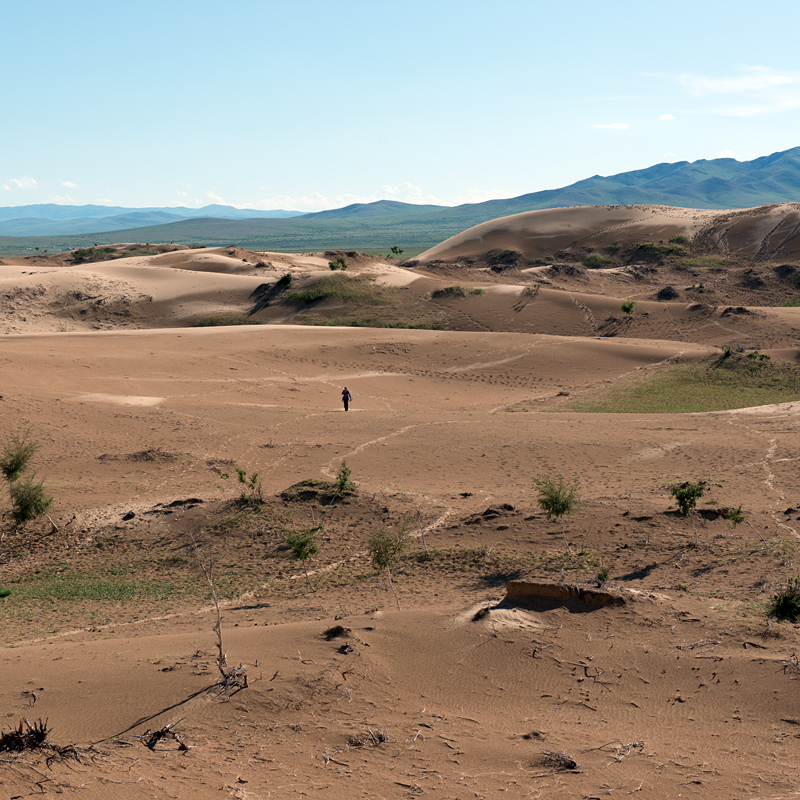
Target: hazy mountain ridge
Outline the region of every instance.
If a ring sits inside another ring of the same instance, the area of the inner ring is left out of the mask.
[[[0,207],[0,236],[23,236],[83,234],[148,226],[199,218],[235,219],[272,218],[290,218],[302,214],[296,211],[243,209],[217,204],[195,209],[186,207],[153,207],[133,208],[114,206],[84,205],[35,204],[15,207]]]
[[[393,245],[426,249],[472,226],[500,217],[529,211],[563,207],[652,204],[688,208],[727,209],[756,207],[782,202],[800,202],[800,146],[744,163],[729,158],[660,164],[608,177],[594,176],[560,189],[547,190],[514,197],[452,207],[414,204],[385,200],[308,214],[283,211],[259,211],[214,205],[199,209],[177,208],[126,209],[104,208],[113,213],[98,224],[101,207],[37,206],[0,209],[0,250],[7,252],[38,246],[61,249],[121,241],[171,241],[215,246],[234,241],[247,248],[267,250],[384,248]],[[39,227],[32,221],[45,213],[63,213],[61,227],[43,219]],[[26,210],[24,219],[10,220],[7,214]],[[75,211],[93,215],[84,225]],[[167,222],[161,214],[184,218]]]

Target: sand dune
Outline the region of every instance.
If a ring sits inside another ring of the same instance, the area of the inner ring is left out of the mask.
[[[710,250],[721,254],[753,259],[796,258],[800,255],[800,204],[781,203],[763,207],[733,211],[686,209],[650,205],[582,207],[527,212],[493,220],[471,228],[422,253],[417,259],[423,263],[438,259],[451,260],[475,257],[492,250],[515,249],[531,257],[551,256],[555,253],[576,248],[587,249],[600,248],[624,239],[631,241],[665,241],[680,235],[695,238]]]
[[[789,797],[796,793],[798,629],[765,617],[765,602],[796,574],[800,495],[796,476],[800,401],[699,414],[591,414],[565,410],[569,401],[681,362],[690,364],[741,346],[789,364],[797,358],[800,307],[771,307],[794,292],[790,271],[767,273],[759,302],[738,303],[753,292],[729,271],[703,274],[703,295],[679,283],[674,301],[655,299],[678,272],[575,268],[567,262],[500,271],[456,261],[497,247],[535,252],[621,237],[717,236],[715,247],[793,260],[793,207],[754,212],[756,234],[742,234],[742,214],[639,207],[522,214],[429,252],[417,267],[353,256],[345,277],[365,277],[386,294],[372,312],[442,314],[447,331],[282,324],[305,313],[271,295],[278,277],[291,272],[293,286],[307,287],[330,272],[327,254],[255,254],[235,248],[180,250],[83,265],[55,259],[0,264],[0,316],[5,334],[0,359],[2,431],[27,432],[40,444],[33,467],[55,499],[50,521],[0,529],[0,616],[3,626],[0,695],[8,727],[47,719],[49,741],[68,748],[0,754],[3,795],[148,798],[533,797]],[[625,604],[602,606],[505,594],[508,581],[544,581],[595,589],[605,569],[608,589]],[[192,546],[192,535],[217,576],[228,662],[247,670],[247,689],[219,689],[213,604]],[[533,478],[558,474],[579,479],[582,504],[561,524],[536,506]],[[389,582],[370,562],[368,538],[378,530],[407,532],[407,548]],[[709,483],[695,516],[680,517],[668,485],[701,478]],[[285,533],[319,525],[319,552],[303,564],[290,560]],[[333,481],[345,461],[358,488],[330,504],[301,481]],[[259,476],[264,499],[259,509],[237,504],[236,466]],[[196,328],[198,317],[226,311],[252,316],[263,325]],[[313,307],[320,322],[338,318],[348,304],[335,297]],[[339,395],[346,384],[354,396],[350,412],[343,411]],[[727,515],[738,506],[747,520],[735,527]],[[634,314],[620,311],[624,299],[636,300]]]

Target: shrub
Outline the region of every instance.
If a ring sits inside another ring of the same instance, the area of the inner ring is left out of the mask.
[[[292,283],[293,277],[291,273],[286,273],[277,280],[276,285],[278,287],[288,287]]]
[[[351,478],[351,470],[345,461],[343,460],[337,473],[336,484],[337,492],[342,495],[347,495],[352,494],[355,490],[355,485]]]
[[[745,521],[746,518],[742,512],[742,508],[740,504],[737,508],[729,508],[725,513],[725,518],[732,522],[733,528]]]
[[[238,466],[233,466],[237,475],[236,482],[241,487],[239,496],[236,501],[243,506],[252,506],[257,507],[263,504],[262,486],[259,477],[259,473],[253,472],[248,476],[246,470]],[[217,467],[216,471],[219,476],[226,480],[233,480],[229,473],[223,471]]]
[[[571,482],[567,482],[560,473],[555,476],[539,475],[534,479],[533,484],[538,493],[537,504],[546,514],[548,520],[553,518],[560,519],[562,527],[562,534],[567,550],[572,553],[566,538],[564,526],[564,516],[572,513],[580,504],[580,488],[577,476],[575,476]]]
[[[691,243],[691,239],[684,235],[680,234],[672,237],[668,240],[670,244],[687,245]]]
[[[586,256],[582,262],[585,267],[590,268],[598,268],[606,266],[612,263],[612,259],[609,256],[593,253]]]
[[[637,302],[633,300],[629,299],[622,302],[620,308],[623,313],[633,316],[636,303]]]
[[[11,595],[11,590],[7,588],[3,587],[0,587],[0,598],[2,598],[7,597]]]
[[[294,530],[286,531],[285,535],[287,543],[290,549],[291,558],[300,561],[303,565],[307,580],[312,591],[316,591],[311,581],[307,568],[305,568],[305,561],[312,556],[319,552],[319,545],[316,539],[316,535],[321,526],[317,526],[298,531]]]
[[[339,257],[334,261],[330,261],[328,265],[330,269],[334,271],[339,270],[345,270],[349,267],[343,257]]]
[[[462,298],[467,295],[467,291],[463,286],[455,285],[433,291],[431,296],[434,299],[449,297],[457,297]]]
[[[398,257],[405,251],[397,246],[393,246],[390,248],[392,255]]]
[[[38,444],[27,440],[29,430],[22,435],[12,434],[3,444],[0,456],[0,470],[8,482],[14,482],[26,470],[31,458],[39,448]]]
[[[768,615],[781,620],[787,620],[793,622],[797,622],[800,617],[800,579],[795,578],[789,580],[786,588],[772,597],[768,609]]]
[[[380,571],[386,571],[390,587],[394,595],[398,608],[400,608],[399,599],[393,585],[391,570],[399,558],[406,545],[406,532],[403,527],[393,534],[384,528],[378,531],[371,536],[367,544],[368,549],[373,565]]]
[[[635,243],[631,256],[647,261],[661,261],[664,257],[672,255],[685,255],[684,249],[676,244],[668,244],[668,245],[649,243]]]
[[[687,517],[691,511],[695,509],[697,500],[703,495],[708,481],[702,480],[696,483],[686,482],[675,484],[670,487],[670,492],[675,499],[679,507],[680,514]]]
[[[33,478],[20,478],[10,483],[9,489],[12,506],[11,516],[14,521],[19,524],[27,522],[41,516],[46,515],[53,502],[54,498],[45,493],[43,481],[37,481]]]

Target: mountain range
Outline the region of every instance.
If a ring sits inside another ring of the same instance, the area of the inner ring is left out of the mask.
[[[800,146],[742,163],[731,158],[663,163],[644,169],[605,177],[597,175],[563,188],[541,191],[510,198],[456,206],[419,205],[386,200],[312,213],[281,210],[265,211],[213,205],[198,209],[168,207],[138,208],[87,206],[40,205],[0,208],[0,253],[35,246],[59,249],[123,241],[196,243],[210,246],[233,242],[252,249],[269,250],[386,248],[391,245],[425,249],[471,226],[503,216],[539,209],[577,206],[650,204],[694,208],[745,208],[787,201],[800,202]]]

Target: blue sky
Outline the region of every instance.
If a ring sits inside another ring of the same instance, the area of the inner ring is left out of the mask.
[[[244,208],[317,210],[384,198],[451,205],[554,188],[597,174],[608,175],[668,161],[731,157],[747,160],[800,145],[800,77],[796,39],[800,8],[795,0],[760,5],[732,0],[673,0],[668,4],[623,1],[409,0],[397,4],[358,0],[275,2],[271,0],[98,2],[94,0],[28,0],[3,7],[4,120],[0,130],[0,206],[47,202],[136,206],[231,204]]]

